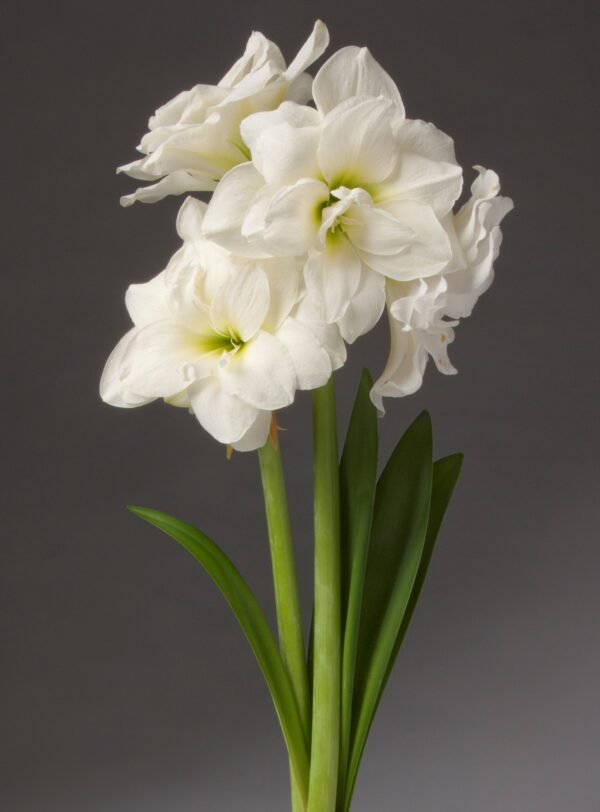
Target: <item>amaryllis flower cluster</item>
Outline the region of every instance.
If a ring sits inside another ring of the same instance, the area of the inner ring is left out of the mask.
[[[325,52],[330,35],[320,20],[288,68],[276,44],[253,32],[243,55],[216,86],[199,85],[178,95],[156,112],[139,147],[144,156],[118,170],[153,183],[122,199],[123,206],[187,192],[213,192],[208,204],[188,196],[180,210],[176,227],[183,243],[164,271],[146,284],[130,286],[125,301],[134,325],[110,355],[101,382],[101,397],[115,406],[134,407],[159,398],[192,411],[211,436],[239,450],[257,449],[267,441],[272,412],[293,403],[296,390],[321,387],[346,359],[346,346],[373,328],[387,310],[391,337],[390,356],[370,395],[382,413],[384,397],[410,395],[420,387],[429,356],[445,375],[456,372],[447,355],[459,319],[469,316],[479,296],[490,286],[501,240],[500,222],[513,203],[499,194],[499,179],[495,172],[477,166],[470,199],[455,213],[464,181],[451,138],[429,123],[407,118],[398,87],[365,48],[345,47],[329,58],[313,79],[304,71]]]

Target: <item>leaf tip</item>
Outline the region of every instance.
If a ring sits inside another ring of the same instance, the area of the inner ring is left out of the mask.
[[[373,386],[373,378],[369,370],[366,367],[362,369],[360,383],[364,386],[369,388],[369,391]]]
[[[128,504],[126,507],[128,511],[137,516],[143,519],[147,518],[148,509],[140,506]]]

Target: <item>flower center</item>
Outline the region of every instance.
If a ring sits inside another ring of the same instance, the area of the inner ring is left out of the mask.
[[[215,332],[209,335],[198,336],[198,348],[204,353],[220,353],[221,361],[225,362],[227,357],[235,354],[243,348],[246,342],[240,337],[236,331],[230,328],[225,332]]]

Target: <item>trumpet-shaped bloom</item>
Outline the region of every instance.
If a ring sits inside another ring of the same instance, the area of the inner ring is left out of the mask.
[[[322,386],[346,357],[342,340],[329,328],[312,330],[306,321],[301,302],[301,276],[295,259],[252,260],[235,257],[200,236],[205,204],[188,197],[180,211],[177,228],[184,243],[163,272],[146,284],[129,286],[125,302],[134,326],[116,346],[106,365],[100,385],[102,399],[115,406],[134,407],[161,398],[174,405],[190,408],[206,430],[218,440],[244,451],[259,448],[266,440],[272,411],[291,404],[297,390]]]
[[[432,357],[439,371],[445,374],[457,373],[448,358],[448,346],[454,339],[454,329],[459,319],[470,315],[477,300],[489,287],[493,280],[493,264],[498,255],[502,237],[500,226],[501,220],[514,206],[509,198],[498,196],[500,188],[498,176],[495,172],[477,166],[478,176],[471,187],[472,197],[455,216],[449,215],[443,222],[453,249],[451,262],[442,274],[409,282],[387,281],[387,299],[391,338],[390,354],[384,371],[374,385],[371,396],[378,409],[383,413],[383,397],[410,395],[421,386],[428,359]]]
[[[456,162],[452,140],[429,123],[407,120],[396,85],[365,49],[347,48],[334,55],[319,71],[314,82],[315,109],[287,101],[274,111],[253,114],[242,122],[241,132],[253,161],[238,166],[225,175],[211,200],[205,221],[206,234],[229,249],[250,256],[305,256],[304,276],[309,295],[319,304],[323,321],[338,323],[346,340],[351,341],[374,326],[385,305],[385,278],[406,281],[438,274],[451,259],[452,251],[447,232],[442,223],[461,192],[462,171]]]
[[[304,72],[327,48],[329,37],[326,26],[318,20],[312,33],[288,68],[278,47],[258,32],[254,32],[248,41],[245,52],[217,85],[199,85],[181,93],[158,109],[149,122],[149,130],[137,148],[145,157],[120,167],[118,171],[140,180],[155,182],[121,198],[121,203],[126,206],[136,201],[155,202],[166,196],[191,191],[210,191],[229,169],[248,159],[248,150],[240,135],[240,123],[248,114],[276,108],[286,97],[303,103],[311,97],[311,77]]]

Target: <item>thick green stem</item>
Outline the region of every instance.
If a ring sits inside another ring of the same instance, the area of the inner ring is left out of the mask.
[[[339,491],[335,393],[332,377],[327,385],[313,392],[314,447],[315,531],[315,582],[313,700],[311,758],[309,785],[308,812],[334,812],[336,804],[338,763],[339,753],[341,630],[340,583]]]
[[[290,523],[281,456],[278,447],[270,437],[265,446],[258,451],[269,535],[280,650],[291,679],[301,719],[308,741],[310,728],[310,703],[307,670],[296,572]],[[305,804],[291,774],[293,812],[304,812]]]

